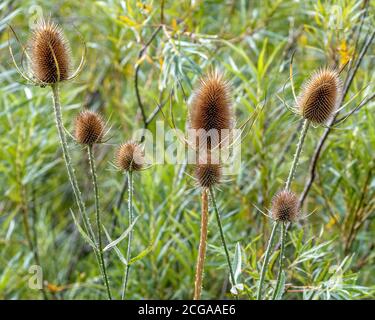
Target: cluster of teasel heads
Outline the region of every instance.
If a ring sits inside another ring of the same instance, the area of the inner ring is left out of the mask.
[[[201,294],[205,254],[206,249],[208,216],[208,195],[210,195],[212,206],[215,212],[223,246],[226,256],[232,285],[236,285],[222,228],[220,215],[217,208],[213,188],[222,181],[222,164],[217,159],[213,160],[213,154],[222,148],[222,143],[225,138],[221,136],[220,130],[233,128],[233,114],[231,94],[231,87],[223,74],[217,71],[212,71],[202,77],[193,97],[189,112],[189,122],[192,129],[203,129],[207,132],[213,129],[218,130],[220,134],[217,141],[208,140],[204,154],[207,156],[201,160],[202,149],[199,145],[196,149],[198,162],[195,169],[195,176],[202,190],[202,206],[201,237],[199,246],[195,281],[194,298],[199,299]],[[303,86],[300,94],[295,99],[295,106],[294,111],[304,119],[304,125],[286,184],[285,188],[275,195],[272,202],[271,216],[275,223],[264,260],[259,287],[258,298],[261,298],[264,275],[273,238],[276,227],[280,222],[284,228],[286,223],[295,222],[300,215],[300,210],[297,195],[291,191],[291,185],[298,162],[303,143],[309,124],[325,125],[334,114],[338,107],[338,103],[341,91],[341,83],[337,70],[325,68],[314,73],[311,77]],[[51,86],[54,96],[54,105],[58,129],[69,176],[78,206],[85,222],[85,209],[71,165],[70,157],[62,124],[60,105],[57,87],[59,83],[75,78],[82,68],[84,56],[76,72],[72,73],[71,53],[69,45],[59,27],[51,21],[41,20],[30,40],[26,54],[29,60],[30,71],[26,72],[17,67],[18,71],[29,81],[35,84],[45,86]],[[86,110],[79,113],[75,121],[74,137],[77,142],[91,149],[93,145],[103,143],[106,132],[106,126],[104,120],[98,113]],[[118,147],[115,156],[115,162],[120,171],[129,173],[142,170],[144,166],[143,152],[141,146],[135,142],[126,142]],[[96,240],[91,230],[90,226],[85,224],[85,229],[92,241],[101,241],[101,234]],[[105,264],[103,259],[97,256],[101,273],[105,274]],[[107,287],[109,299],[111,297],[107,279],[103,279]],[[283,252],[280,256],[280,271],[282,267]],[[100,233],[101,227],[99,223],[97,227]],[[126,270],[126,279],[130,271]]]
[[[79,230],[93,248],[107,292],[108,298],[112,298],[103,251],[102,228],[98,186],[97,181],[95,160],[93,154],[93,146],[105,142],[104,138],[107,132],[105,122],[99,113],[88,110],[81,111],[75,119],[73,136],[76,142],[87,147],[91,176],[93,183],[95,198],[96,226],[97,234],[96,234],[86,211],[86,207],[82,197],[73,167],[62,118],[59,94],[59,84],[75,78],[81,70],[84,60],[84,54],[76,71],[72,73],[72,62],[70,46],[59,26],[49,20],[41,19],[34,30],[28,44],[27,50],[23,48],[23,56],[27,56],[29,69],[21,70],[15,61],[11,46],[9,46],[11,55],[17,69],[24,78],[32,83],[43,87],[50,86],[53,94],[53,103],[57,127],[66,166],[83,226]],[[118,169],[132,177],[132,173],[143,169],[144,160],[142,147],[135,142],[129,141],[119,146],[115,155],[115,162]],[[130,260],[130,250],[131,242],[129,234],[127,262]],[[123,287],[122,298],[126,294],[126,283]],[[129,272],[129,266],[127,265],[125,271],[127,280]],[[132,203],[129,201],[129,212],[132,213]],[[74,222],[79,223],[75,217],[73,212]],[[133,221],[133,215],[128,220]],[[132,186],[132,180],[128,183]]]

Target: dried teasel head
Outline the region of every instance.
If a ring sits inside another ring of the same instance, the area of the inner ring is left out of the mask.
[[[300,94],[297,99],[297,107],[300,114],[306,119],[316,124],[325,124],[333,115],[337,108],[338,101],[341,91],[342,84],[337,71],[329,68],[324,68],[315,72],[303,86],[302,92]]]
[[[75,129],[74,133],[76,141],[81,144],[92,145],[97,143],[101,143],[105,132],[105,124],[103,119],[97,112],[86,110],[79,113],[75,120]]]
[[[200,83],[194,94],[190,108],[189,117],[191,129],[197,130],[202,129],[208,132],[211,130],[217,130],[219,139],[221,139],[221,130],[226,129],[231,129],[233,125],[233,113],[231,103],[231,92],[230,85],[227,80],[225,80],[224,75],[217,70],[208,73],[200,79]],[[209,142],[207,147],[211,148],[211,143]]]
[[[210,188],[220,183],[222,174],[222,168],[219,161],[214,161],[211,156],[211,153],[208,153],[206,158],[201,157],[195,167],[195,175],[199,185],[203,188]]]
[[[29,42],[30,52],[30,62],[33,75],[36,79],[36,82],[44,84],[54,84],[69,79],[71,68],[71,53],[68,41],[66,39],[60,27],[52,21],[41,19],[34,30],[31,38]]]
[[[273,198],[272,203],[271,214],[274,220],[285,222],[292,222],[298,219],[299,213],[298,199],[296,194],[290,191],[286,190],[282,190],[276,194]]]
[[[143,169],[145,161],[144,154],[143,150],[141,146],[135,142],[130,141],[126,142],[119,146],[116,153],[115,160],[116,165],[120,170],[125,171],[139,171]]]

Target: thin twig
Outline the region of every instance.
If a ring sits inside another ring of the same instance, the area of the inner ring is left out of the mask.
[[[143,57],[149,46],[160,31],[162,29],[162,25],[160,25],[152,34],[150,38],[144,45],[140,51],[138,55],[138,60],[137,65],[135,69],[134,83],[138,105],[141,111],[142,116],[144,124],[144,126],[146,129],[148,125],[147,121],[147,118],[144,106],[141,99],[138,84],[139,72],[141,64],[141,60]]]

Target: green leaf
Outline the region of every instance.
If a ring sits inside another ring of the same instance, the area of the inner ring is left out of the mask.
[[[146,255],[152,251],[154,243],[152,242],[149,246],[142,251],[136,256],[130,259],[129,264],[130,265],[141,259],[146,256]]]
[[[286,278],[285,273],[283,270],[280,276],[280,283],[278,287],[274,289],[276,290],[275,297],[274,299],[277,300],[281,300],[282,297],[285,290],[285,280]]]
[[[117,246],[115,246],[113,247],[121,262],[125,265],[129,264],[128,263],[126,259],[119,249],[118,250]],[[113,242],[108,232],[104,226],[103,224],[103,229],[109,242]]]
[[[233,269],[234,275],[234,284],[232,285],[236,285],[237,283],[238,277],[240,276],[242,268],[242,256],[241,247],[239,242],[237,242],[235,250],[235,253],[233,261],[233,265],[234,271]]]
[[[119,243],[125,238],[127,237],[130,232],[133,228],[138,219],[138,217],[136,217],[131,225],[122,233],[120,237],[108,244],[103,250],[103,252],[104,252],[114,247]]]
[[[97,250],[97,248],[93,241],[92,240],[82,228],[79,223],[76,217],[71,209],[70,210],[71,214],[73,218],[75,225],[76,225],[79,232],[82,236],[94,250]]]

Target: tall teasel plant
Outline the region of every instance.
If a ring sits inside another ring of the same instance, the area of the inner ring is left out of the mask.
[[[26,70],[22,69],[23,62],[19,68],[13,53],[12,48],[9,44],[10,53],[17,70],[25,80],[35,85],[43,87],[50,87],[52,91],[53,105],[57,130],[68,175],[83,224],[84,230],[80,227],[73,213],[73,217],[81,233],[94,249],[94,253],[99,264],[100,271],[103,275],[103,272],[100,261],[100,253],[97,247],[94,232],[89,219],[72,163],[65,130],[63,122],[59,91],[59,85],[64,82],[72,80],[78,76],[82,69],[85,61],[86,48],[84,45],[84,52],[78,67],[73,73],[72,68],[72,58],[70,45],[61,28],[56,24],[48,19],[41,18],[33,31],[28,44],[27,49],[22,46],[22,56],[26,56],[29,68]],[[111,299],[111,294],[108,286],[107,289],[108,298]],[[18,37],[12,28],[11,29],[18,42]]]
[[[222,130],[230,130],[233,126],[233,115],[231,101],[231,91],[229,83],[225,79],[222,73],[216,70],[209,73],[201,78],[199,87],[195,91],[189,111],[190,128],[196,131],[196,141],[194,146],[197,162],[195,170],[195,175],[199,185],[202,189],[201,202],[201,219],[200,238],[196,268],[194,292],[194,299],[198,300],[201,296],[204,266],[207,242],[208,222],[208,195],[210,195],[218,226],[222,243],[227,261],[230,274],[231,284],[235,284],[234,274],[223,230],[220,213],[217,206],[214,189],[216,185],[220,183],[222,175],[222,167],[221,160],[217,155],[223,146],[224,139],[229,137],[224,135]],[[212,131],[214,135],[210,135]],[[212,137],[216,134],[216,138]],[[204,136],[201,135],[202,131]]]
[[[342,86],[338,71],[331,68],[323,68],[311,74],[313,75],[303,84],[301,92],[298,97],[295,96],[293,82],[292,87],[296,105],[292,110],[303,118],[303,123],[293,160],[289,172],[284,189],[278,192],[274,197],[272,202],[271,215],[274,223],[267,246],[261,271],[257,295],[257,299],[261,299],[266,270],[269,261],[274,240],[278,228],[281,223],[281,242],[279,258],[279,269],[273,295],[274,299],[281,296],[280,291],[283,289],[280,288],[283,275],[283,264],[285,248],[287,225],[297,220],[299,216],[299,207],[297,195],[291,191],[291,185],[294,178],[307,133],[311,124],[325,126],[334,115],[337,110],[339,102]]]
[[[103,142],[103,138],[106,133],[105,123],[101,115],[92,111],[86,110],[79,113],[75,120],[75,128],[74,135],[77,142],[87,147],[89,164],[95,197],[95,211],[97,230],[97,249],[99,257],[99,262],[102,273],[104,283],[109,298],[111,298],[111,293],[103,251],[103,242],[102,240],[103,228],[101,220],[101,216],[99,194],[99,190],[97,180],[96,166],[93,151],[93,147],[95,144],[99,144]]]
[[[128,198],[129,230],[127,250],[126,259],[126,265],[124,273],[121,294],[121,298],[125,299],[126,294],[128,285],[130,270],[130,265],[132,250],[133,226],[135,222],[133,210],[133,195],[134,191],[133,182],[133,176],[134,172],[138,172],[144,169],[144,162],[145,164],[144,153],[142,147],[137,143],[132,141],[128,141],[120,145],[116,151],[115,160],[116,167],[122,172],[126,173],[128,178]]]

